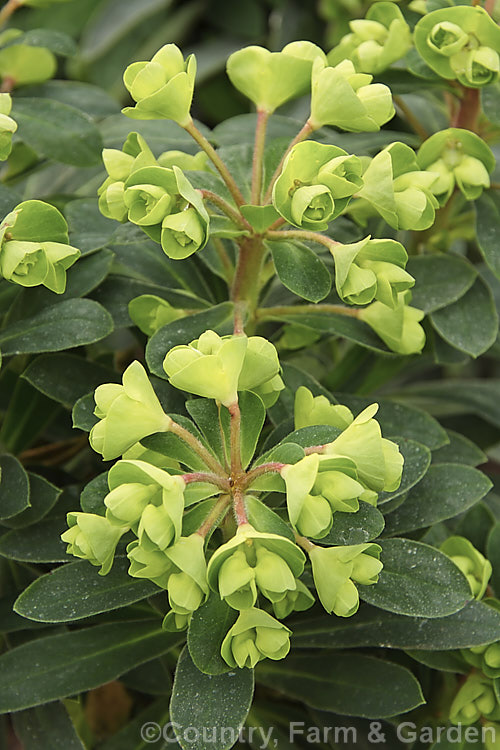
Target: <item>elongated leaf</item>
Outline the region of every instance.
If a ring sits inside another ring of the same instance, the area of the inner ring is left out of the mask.
[[[326,651],[320,655],[291,654],[286,660],[278,662],[267,661],[260,664],[256,672],[256,680],[291,697],[299,700],[314,708],[332,711],[338,714],[358,716],[377,719],[392,716],[411,710],[424,702],[419,684],[411,672],[401,666],[360,654],[332,652]],[[392,686],[390,690],[380,690],[383,684]]]
[[[365,543],[374,539],[378,538],[383,531],[385,523],[382,513],[376,508],[364,502],[360,502],[360,506],[358,511],[354,513],[335,512],[333,518],[333,524],[329,533],[324,537],[320,541],[322,545],[348,545]]]
[[[57,354],[43,355],[35,359],[23,373],[23,378],[44,394],[70,408],[81,397],[93,390],[102,383],[119,381],[119,375],[111,369],[77,356],[69,354]],[[63,372],[65,377],[60,377]]]
[[[176,345],[187,344],[199,337],[205,330],[214,329],[220,332],[228,333],[231,329],[231,321],[233,306],[229,303],[223,303],[212,308],[208,311],[194,314],[184,319],[178,320],[165,326],[155,333],[149,341],[146,351],[146,358],[150,371],[160,377],[166,379],[166,375],[162,365],[167,352]]]
[[[0,536],[0,554],[9,559],[34,563],[67,562],[71,559],[66,552],[66,545],[61,541],[60,536],[67,528],[66,518],[48,518],[25,528],[14,529]]]
[[[470,440],[464,436],[452,430],[447,430],[447,434],[450,440],[449,444],[433,452],[432,457],[433,463],[457,463],[464,464],[475,467],[487,461],[487,457],[483,451]]]
[[[386,535],[410,531],[428,526],[455,516],[469,508],[487,494],[492,484],[487,476],[473,467],[456,464],[434,464],[416,487],[409,494],[404,503],[386,518]]]
[[[13,116],[18,124],[18,136],[37,153],[53,160],[82,167],[99,163],[101,157],[102,143],[98,129],[89,116],[78,109],[54,100],[24,97],[16,100],[13,109]]]
[[[107,576],[99,576],[96,568],[91,568],[87,562],[82,560],[65,565],[37,579],[18,597],[14,608],[17,613],[32,620],[43,622],[66,622],[77,620],[134,603],[157,593],[160,589],[150,581],[135,579],[128,575],[129,560],[118,558]]]
[[[41,476],[28,472],[29,484],[29,496],[30,506],[20,513],[4,521],[5,526],[12,528],[23,528],[35,524],[47,515],[54,506],[61,494],[61,490]]]
[[[228,750],[235,744],[252,702],[254,687],[253,671],[248,669],[238,669],[219,675],[208,675],[199,671],[192,660],[186,647],[180,657],[177,666],[170,708],[170,713],[178,741],[183,750]],[[215,728],[215,742],[211,734],[203,733],[203,728]]]
[[[434,650],[467,648],[485,644],[496,640],[500,632],[500,613],[492,607],[480,602],[472,601],[457,613],[445,617],[427,618],[403,616],[365,605],[360,608],[353,622],[325,615],[318,617],[298,620],[290,625],[293,631],[292,642],[294,648],[341,648],[378,647],[400,649],[421,649]]]
[[[360,597],[368,603],[385,610],[405,615],[426,618],[445,617],[462,609],[472,598],[469,584],[462,573],[448,557],[431,546],[405,539],[391,539],[379,541],[382,547],[381,560],[385,563],[377,584],[366,586],[358,586]]]
[[[8,519],[20,513],[29,507],[30,503],[30,491],[28,475],[19,461],[12,455],[6,454],[0,457],[0,519]]]
[[[270,247],[277,274],[283,285],[295,294],[311,302],[318,302],[327,296],[331,288],[331,276],[326,266],[313,250],[299,242],[271,242]]]
[[[429,313],[447,306],[461,298],[474,283],[477,273],[472,265],[462,258],[452,254],[411,257],[407,265],[408,272],[415,278],[416,282],[412,292],[412,306]]]
[[[500,596],[500,522],[497,522],[490,531],[487,542],[487,556],[493,567],[491,582],[496,595]]]
[[[431,322],[435,329],[449,344],[473,357],[477,357],[489,349],[495,341],[498,333],[498,316],[492,293],[482,278],[478,277],[473,285],[459,301],[431,314]]]
[[[49,747],[53,750],[85,750],[83,743],[78,736],[65,708],[60,702],[53,702],[46,705],[18,712],[13,715],[14,728],[17,736],[23,744],[24,750],[38,750],[43,746]]]
[[[216,593],[212,593],[206,603],[194,613],[190,623],[188,635],[188,644],[189,652],[194,664],[201,672],[214,675],[223,674],[231,669],[223,659],[220,652],[222,643],[227,633],[237,619],[238,613],[226,604]]]
[[[278,514],[255,497],[249,495],[246,499],[246,504],[247,514],[250,522],[259,532],[276,534],[287,537],[292,541],[295,539],[293,531],[290,527]]]
[[[496,191],[489,191],[481,196],[476,203],[476,214],[477,218],[476,227],[478,244],[486,263],[497,278],[500,278],[500,250],[498,242],[498,233],[500,229],[500,197]],[[498,91],[498,86],[486,88],[494,88]]]
[[[108,313],[96,302],[86,299],[71,299],[53,305],[30,318],[20,321],[4,328],[0,334],[0,347],[4,355],[50,352],[76,347],[96,342],[108,335],[113,329],[112,320]]]
[[[36,639],[7,652],[0,657],[0,669],[3,677],[0,687],[0,713],[24,709],[91,689],[114,679],[138,665],[167,652],[181,641],[183,635],[162,632],[158,624],[144,623],[117,623],[102,625],[71,632]]]

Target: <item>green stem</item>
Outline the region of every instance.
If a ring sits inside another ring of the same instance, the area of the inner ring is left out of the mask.
[[[224,469],[220,463],[216,459],[191,432],[172,420],[168,430],[176,435],[193,449],[213,472],[220,477],[224,477],[225,473]]]
[[[249,313],[252,315],[257,306],[259,297],[260,290],[261,274],[263,262],[267,250],[261,238],[253,236],[242,240],[239,245],[239,253],[238,262],[233,282],[231,293],[231,299],[235,302],[246,301]]]
[[[295,539],[296,543],[306,551],[309,552],[313,549],[317,546],[313,544],[310,540],[305,537],[299,535],[299,534],[295,533]]]
[[[230,442],[231,464],[231,473],[233,481],[242,474],[241,453],[241,412],[237,401],[228,407],[231,419],[230,426]]]
[[[261,308],[256,311],[255,316],[259,320],[276,318],[282,316],[315,314],[320,313],[329,313],[342,315],[356,318],[359,317],[360,308],[351,308],[340,305],[332,304],[306,304],[304,305],[281,306],[273,307]]]
[[[238,206],[244,205],[245,201],[242,194],[227,167],[207,138],[201,133],[191,120],[184,128],[205,152],[209,157],[229,189],[233,198]]]
[[[204,522],[199,528],[196,533],[205,538],[212,529],[214,525],[219,525],[223,519],[231,503],[231,497],[228,495],[222,495],[208,515]]]
[[[257,123],[256,127],[252,171],[252,196],[251,201],[253,205],[259,205],[261,200],[263,169],[263,158],[265,146],[266,133],[267,125],[270,113],[264,110],[259,109],[257,113]]]
[[[17,9],[23,5],[22,0],[9,0],[3,7],[0,11],[0,28],[6,24],[10,17]]]
[[[308,136],[316,129],[311,123],[309,119],[291,142],[282,157],[271,179],[264,197],[264,204],[270,202],[272,192],[274,185],[282,170],[284,162],[286,158],[294,146],[299,143],[308,138]]]
[[[268,230],[265,236],[269,239],[281,240],[282,239],[299,239],[299,240],[315,242],[323,245],[329,249],[332,253],[334,246],[342,244],[329,238],[317,232],[301,230],[280,230],[276,231]]]
[[[239,227],[252,232],[252,227],[238,211],[232,208],[232,206],[219,195],[208,190],[203,189],[199,191],[204,199],[215,205]]]

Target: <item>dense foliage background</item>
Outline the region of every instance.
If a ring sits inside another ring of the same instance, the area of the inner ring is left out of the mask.
[[[262,306],[285,310],[259,323],[258,332],[272,340],[279,352],[286,388],[271,412],[258,447],[278,441],[292,428],[293,394],[300,384],[357,412],[377,400],[383,435],[397,440],[406,459],[402,486],[378,499],[380,512],[347,518],[336,543],[352,544],[381,537],[385,579],[364,594],[360,610],[351,620],[325,614],[320,607],[292,616],[292,652],[283,662],[264,661],[255,672],[255,694],[251,670],[239,670],[236,686],[210,667],[218,620],[209,609],[190,633],[191,655],[208,668],[200,673],[183,649],[186,634],[161,631],[165,602],[154,586],[127,577],[124,559],[118,559],[110,575],[99,579],[95,569],[68,556],[60,537],[70,510],[96,511],[108,489],[101,459],[88,445],[96,385],[119,381],[124,370],[135,358],[147,363],[164,410],[188,417],[183,397],[168,384],[160,363],[170,346],[191,341],[209,327],[228,333],[231,327],[227,271],[214,245],[183,261],[172,260],[136,227],[106,219],[98,209],[96,192],[106,176],[101,156],[103,148],[120,149],[131,129],[144,136],[155,155],[174,149],[196,154],[196,145],[175,122],[128,120],[119,109],[130,102],[121,77],[129,62],[148,59],[164,44],[173,42],[199,60],[193,112],[202,132],[225,154],[241,180],[246,181],[256,119],[249,102],[229,84],[225,71],[227,57],[242,46],[255,43],[276,51],[296,39],[309,39],[329,51],[372,5],[358,0],[325,0],[312,4],[291,0],[73,0],[17,9],[0,38],[0,70],[4,93],[10,89],[1,57],[3,49],[19,43],[52,50],[58,63],[53,78],[14,86],[12,116],[18,125],[11,154],[1,168],[0,219],[24,200],[41,199],[61,209],[68,223],[70,242],[83,256],[68,272],[64,294],[0,281],[0,449],[0,749],[88,748],[134,750],[149,745],[140,733],[145,722],[168,723],[171,695],[174,720],[185,726],[273,727],[280,750],[308,746],[305,736],[289,741],[289,721],[303,721],[306,726],[354,726],[365,744],[372,720],[381,720],[388,745],[399,745],[393,726],[403,719],[421,726],[447,726],[450,703],[473,666],[460,651],[500,641],[500,620],[493,597],[500,596],[500,496],[497,492],[500,456],[500,408],[498,318],[500,303],[500,167],[491,174],[491,187],[471,202],[456,191],[426,231],[393,230],[379,217],[370,217],[365,227],[342,215],[326,233],[347,244],[367,235],[399,239],[411,255],[407,268],[416,280],[411,306],[425,311],[426,346],[422,354],[394,354],[363,321],[311,308],[318,301],[304,283],[304,266],[271,268]],[[476,131],[498,157],[500,134],[500,83],[480,89],[481,112],[460,105],[464,92],[429,69],[414,50],[375,78],[392,87],[397,115],[377,133],[350,133],[323,127],[316,138],[368,158],[396,140],[417,149],[430,135],[452,125]],[[485,602],[474,601],[464,578],[438,548],[451,534],[466,537],[493,565]],[[129,302],[141,295],[154,295],[191,314],[146,335],[130,318]],[[309,101],[305,96],[284,105],[269,121],[268,140],[280,154],[308,116]],[[431,0],[398,4],[412,27],[425,11],[471,3]],[[299,294],[310,302],[299,319],[290,309]],[[498,698],[500,686],[497,663],[492,679]],[[236,744],[260,748],[262,737]],[[234,258],[234,243],[223,240],[229,257]],[[498,8],[487,2],[487,10],[498,20]],[[305,245],[324,259],[323,247]],[[23,36],[8,37],[14,26]],[[319,747],[336,746],[327,738]]]

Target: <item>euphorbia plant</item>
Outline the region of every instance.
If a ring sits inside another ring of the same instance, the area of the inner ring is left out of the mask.
[[[476,467],[486,456],[454,427],[471,436],[476,425],[445,421],[472,406],[466,383],[420,383],[418,379],[494,348],[499,325],[493,299],[500,265],[490,237],[497,215],[494,144],[499,129],[478,95],[498,79],[498,26],[478,3],[427,10],[377,1],[329,54],[310,41],[292,41],[276,52],[252,44],[229,55],[228,79],[257,111],[209,130],[192,118],[197,60],[172,43],[126,68],[123,80],[131,102],[104,122],[103,170],[90,178],[61,177],[63,192],[33,196],[29,173],[39,163],[22,95],[16,108],[15,87],[52,75],[40,52],[21,70],[17,43],[0,50],[4,87],[14,93],[13,120],[6,97],[0,124],[6,158],[19,120],[8,169],[25,188],[23,200],[12,201],[1,225],[0,263],[3,322],[0,340],[7,361],[1,377],[11,398],[0,436],[5,445],[0,486],[0,553],[12,565],[6,597],[15,630],[36,623],[66,623],[69,629],[10,642],[0,661],[6,677],[0,692],[0,710],[15,712],[16,731],[26,733],[32,707],[63,699],[50,740],[79,741],[66,710],[90,747],[100,747],[89,717],[91,697],[78,703],[68,699],[119,677],[132,693],[161,694],[111,742],[158,742],[169,718],[181,748],[231,748],[242,725],[307,747],[307,732],[290,735],[299,700],[303,725],[335,726],[340,715],[377,719],[406,722],[499,726],[498,697],[500,621],[497,505],[481,503],[492,484]],[[404,96],[420,79],[447,95],[439,110],[440,129],[419,122]],[[468,202],[475,201],[485,226],[479,245],[491,272],[478,265]],[[32,393],[72,408],[74,427],[90,434],[68,439],[69,426]],[[473,406],[499,429],[495,396],[479,386]],[[300,96],[301,123],[275,113]],[[445,425],[411,404],[427,401]],[[33,435],[48,435],[54,445],[33,445]],[[145,734],[148,722],[161,729],[158,736]]]

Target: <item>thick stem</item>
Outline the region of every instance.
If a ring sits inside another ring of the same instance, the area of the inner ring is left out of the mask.
[[[235,303],[234,308],[234,314],[233,331],[234,335],[244,335],[244,315],[246,306],[245,302],[240,301]]]
[[[255,316],[260,320],[277,318],[275,317],[294,315],[300,316],[301,315],[329,313],[342,315],[356,318],[359,317],[360,308],[351,308],[340,305],[332,304],[307,304],[303,305],[281,306],[261,308],[256,311]]]
[[[193,449],[213,472],[220,477],[225,477],[225,470],[217,460],[190,431],[173,421],[169,425],[169,431],[176,435]]]
[[[231,419],[230,426],[230,442],[231,464],[231,473],[233,480],[242,474],[241,453],[241,413],[238,402],[235,402],[228,407]]]
[[[274,231],[268,230],[266,233],[266,237],[272,240],[293,239],[315,242],[323,245],[332,251],[335,246],[342,243],[335,241],[330,238],[325,236],[318,232],[302,230],[284,230]]]
[[[208,190],[203,189],[199,191],[204,199],[215,205],[239,227],[252,232],[252,227],[238,211],[232,208],[232,206],[219,195]]]
[[[299,535],[299,534],[295,533],[295,539],[296,543],[306,551],[309,552],[313,549],[317,546],[313,544],[310,540],[305,537]]]
[[[270,473],[279,473],[286,464],[281,463],[277,462],[270,462],[259,465],[247,473],[244,479],[243,486],[245,488],[249,487],[255,480],[264,475]]]
[[[205,538],[215,525],[219,525],[223,519],[231,503],[231,497],[228,495],[222,495],[208,515],[207,517],[196,533]]]
[[[0,11],[0,28],[6,24],[10,17],[17,9],[23,5],[22,0],[9,0],[3,7]]]
[[[316,129],[311,123],[309,119],[291,142],[282,157],[272,177],[265,194],[264,199],[264,204],[270,201],[274,185],[282,170],[285,159],[295,145],[307,139],[310,134]]]
[[[258,110],[257,115],[257,123],[256,127],[252,171],[252,196],[251,200],[253,205],[259,205],[261,198],[263,170],[263,159],[265,144],[267,124],[270,113],[264,110]]]
[[[452,123],[452,127],[467,129],[476,132],[477,128],[477,123],[481,109],[479,89],[476,89],[463,87],[463,96],[461,100],[460,107]]]
[[[234,302],[246,301],[248,307],[248,311],[252,314],[257,306],[260,292],[260,280],[263,261],[266,252],[266,248],[260,237],[250,237],[242,240],[239,245],[239,254],[237,268],[235,274],[231,293],[231,297]]]
[[[198,482],[204,482],[212,484],[228,492],[230,491],[229,479],[221,477],[215,474],[200,472],[194,472],[182,475],[183,480],[187,484]]]
[[[238,526],[248,523],[248,519],[244,502],[244,497],[243,493],[240,488],[235,488],[233,495],[233,505],[235,516]]]
[[[205,152],[209,157],[229,189],[233,198],[238,206],[244,205],[245,201],[242,194],[227,167],[207,138],[199,131],[192,121],[183,127]]]

